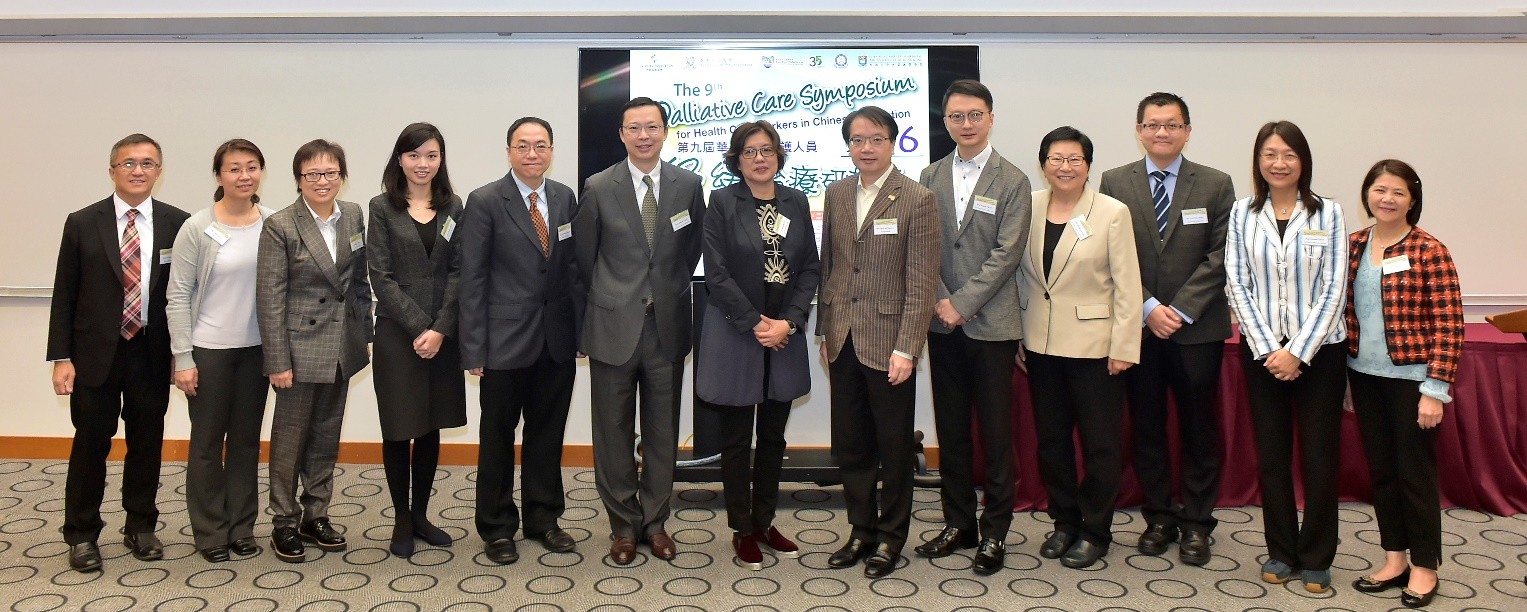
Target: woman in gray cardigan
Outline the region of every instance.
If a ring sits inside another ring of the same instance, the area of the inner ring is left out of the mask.
[[[799,548],[773,527],[785,443],[784,433],[793,400],[809,391],[807,339],[797,331],[805,326],[820,279],[820,262],[806,194],[773,181],[787,158],[776,131],[766,120],[742,124],[734,132],[724,163],[741,181],[712,193],[704,221],[703,256],[708,297],[696,359],[696,392],[702,400],[720,405],[723,452],[723,485],[729,524],[734,531],[733,548],[739,563],[754,570],[762,569],[761,545],[784,557],[796,557]],[[750,462],[749,454],[756,423],[757,444]]]
[[[390,551],[405,558],[413,553],[415,536],[434,546],[449,546],[452,537],[428,521],[427,510],[439,454],[440,429],[465,426],[465,385],[456,334],[460,254],[454,239],[463,208],[460,198],[454,195],[448,179],[444,138],[432,124],[418,123],[408,125],[398,137],[383,174],[384,192],[369,202],[368,262],[376,306],[373,373],[383,440],[384,469],[395,512]]]
[[[181,228],[175,242],[165,305],[174,361],[174,384],[187,395],[191,428],[187,473],[187,504],[196,547],[208,562],[228,561],[230,551],[244,557],[259,553],[252,529],[258,516],[257,476],[261,429],[267,395],[262,350],[254,302],[257,252],[264,219],[274,211],[257,204],[264,159],[260,149],[247,140],[235,139],[222,143],[213,156],[212,171],[218,182],[214,205],[193,215]]]

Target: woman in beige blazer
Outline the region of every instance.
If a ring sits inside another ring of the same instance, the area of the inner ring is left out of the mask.
[[[1048,512],[1057,527],[1039,550],[1043,558],[1060,558],[1063,566],[1087,568],[1107,553],[1111,538],[1111,523],[1123,466],[1124,383],[1119,374],[1139,361],[1142,291],[1130,213],[1124,204],[1087,186],[1093,146],[1088,136],[1067,125],[1049,132],[1040,143],[1039,160],[1050,189],[1034,193],[1031,227],[1019,277],[1023,348],[1019,353],[1019,365],[1028,371],[1038,438],[1040,472],[1049,496]],[[1079,431],[1086,477],[1078,481],[1073,435]]]

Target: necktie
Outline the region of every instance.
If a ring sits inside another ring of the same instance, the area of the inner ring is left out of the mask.
[[[1157,225],[1159,234],[1164,238],[1168,220],[1168,214],[1170,206],[1170,197],[1166,190],[1165,183],[1168,173],[1162,169],[1150,173],[1155,185],[1152,194]]]
[[[547,224],[537,205],[539,197],[537,192],[531,192],[529,195],[529,211],[532,222],[536,230],[541,250],[544,258],[549,258],[549,236]]]
[[[125,339],[131,339],[143,326],[141,319],[142,298],[141,285],[141,268],[140,239],[135,223],[139,210],[129,208],[127,222],[123,233],[120,253],[123,275],[123,307],[120,334]]]
[[[642,179],[646,189],[641,205],[641,216],[649,247],[653,246],[657,204],[651,175],[644,175]]]

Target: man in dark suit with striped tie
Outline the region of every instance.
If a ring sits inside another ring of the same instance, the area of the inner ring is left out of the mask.
[[[56,394],[69,396],[74,435],[66,481],[63,532],[71,568],[83,572],[101,570],[102,563],[97,540],[104,526],[100,512],[106,481],[106,462],[119,417],[125,423],[127,450],[123,468],[122,502],[126,515],[124,542],[137,560],[162,559],[162,546],[154,533],[159,519],[155,499],[158,487],[164,419],[168,402],[172,369],[165,301],[172,242],[189,214],[150,197],[162,167],[162,151],[153,138],[133,133],[112,147],[109,172],[115,186],[114,195],[69,215],[64,226],[53,291],[47,357],[54,364],[52,382]]]

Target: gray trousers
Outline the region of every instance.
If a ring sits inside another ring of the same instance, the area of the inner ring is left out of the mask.
[[[647,315],[633,358],[624,364],[607,364],[591,358],[590,367],[593,443],[596,487],[606,508],[614,536],[636,538],[664,530],[665,521],[669,516],[676,456],[683,364],[670,361],[661,355],[653,316]],[[642,462],[643,466],[639,477],[633,453],[639,392],[641,402],[640,419]]]
[[[258,470],[261,433],[269,383],[263,373],[263,354],[261,345],[230,349],[192,348],[198,371],[197,395],[187,398],[191,428],[187,469],[187,505],[195,546],[200,550],[226,545],[235,540],[251,537],[258,514]]]
[[[327,517],[327,511],[333,490],[333,478],[348,387],[348,379],[337,374],[335,383],[314,383],[294,382],[290,389],[277,389],[270,444],[269,479],[269,503],[273,518],[273,528],[296,527],[299,523]],[[300,501],[296,494],[299,476],[303,487]]]

